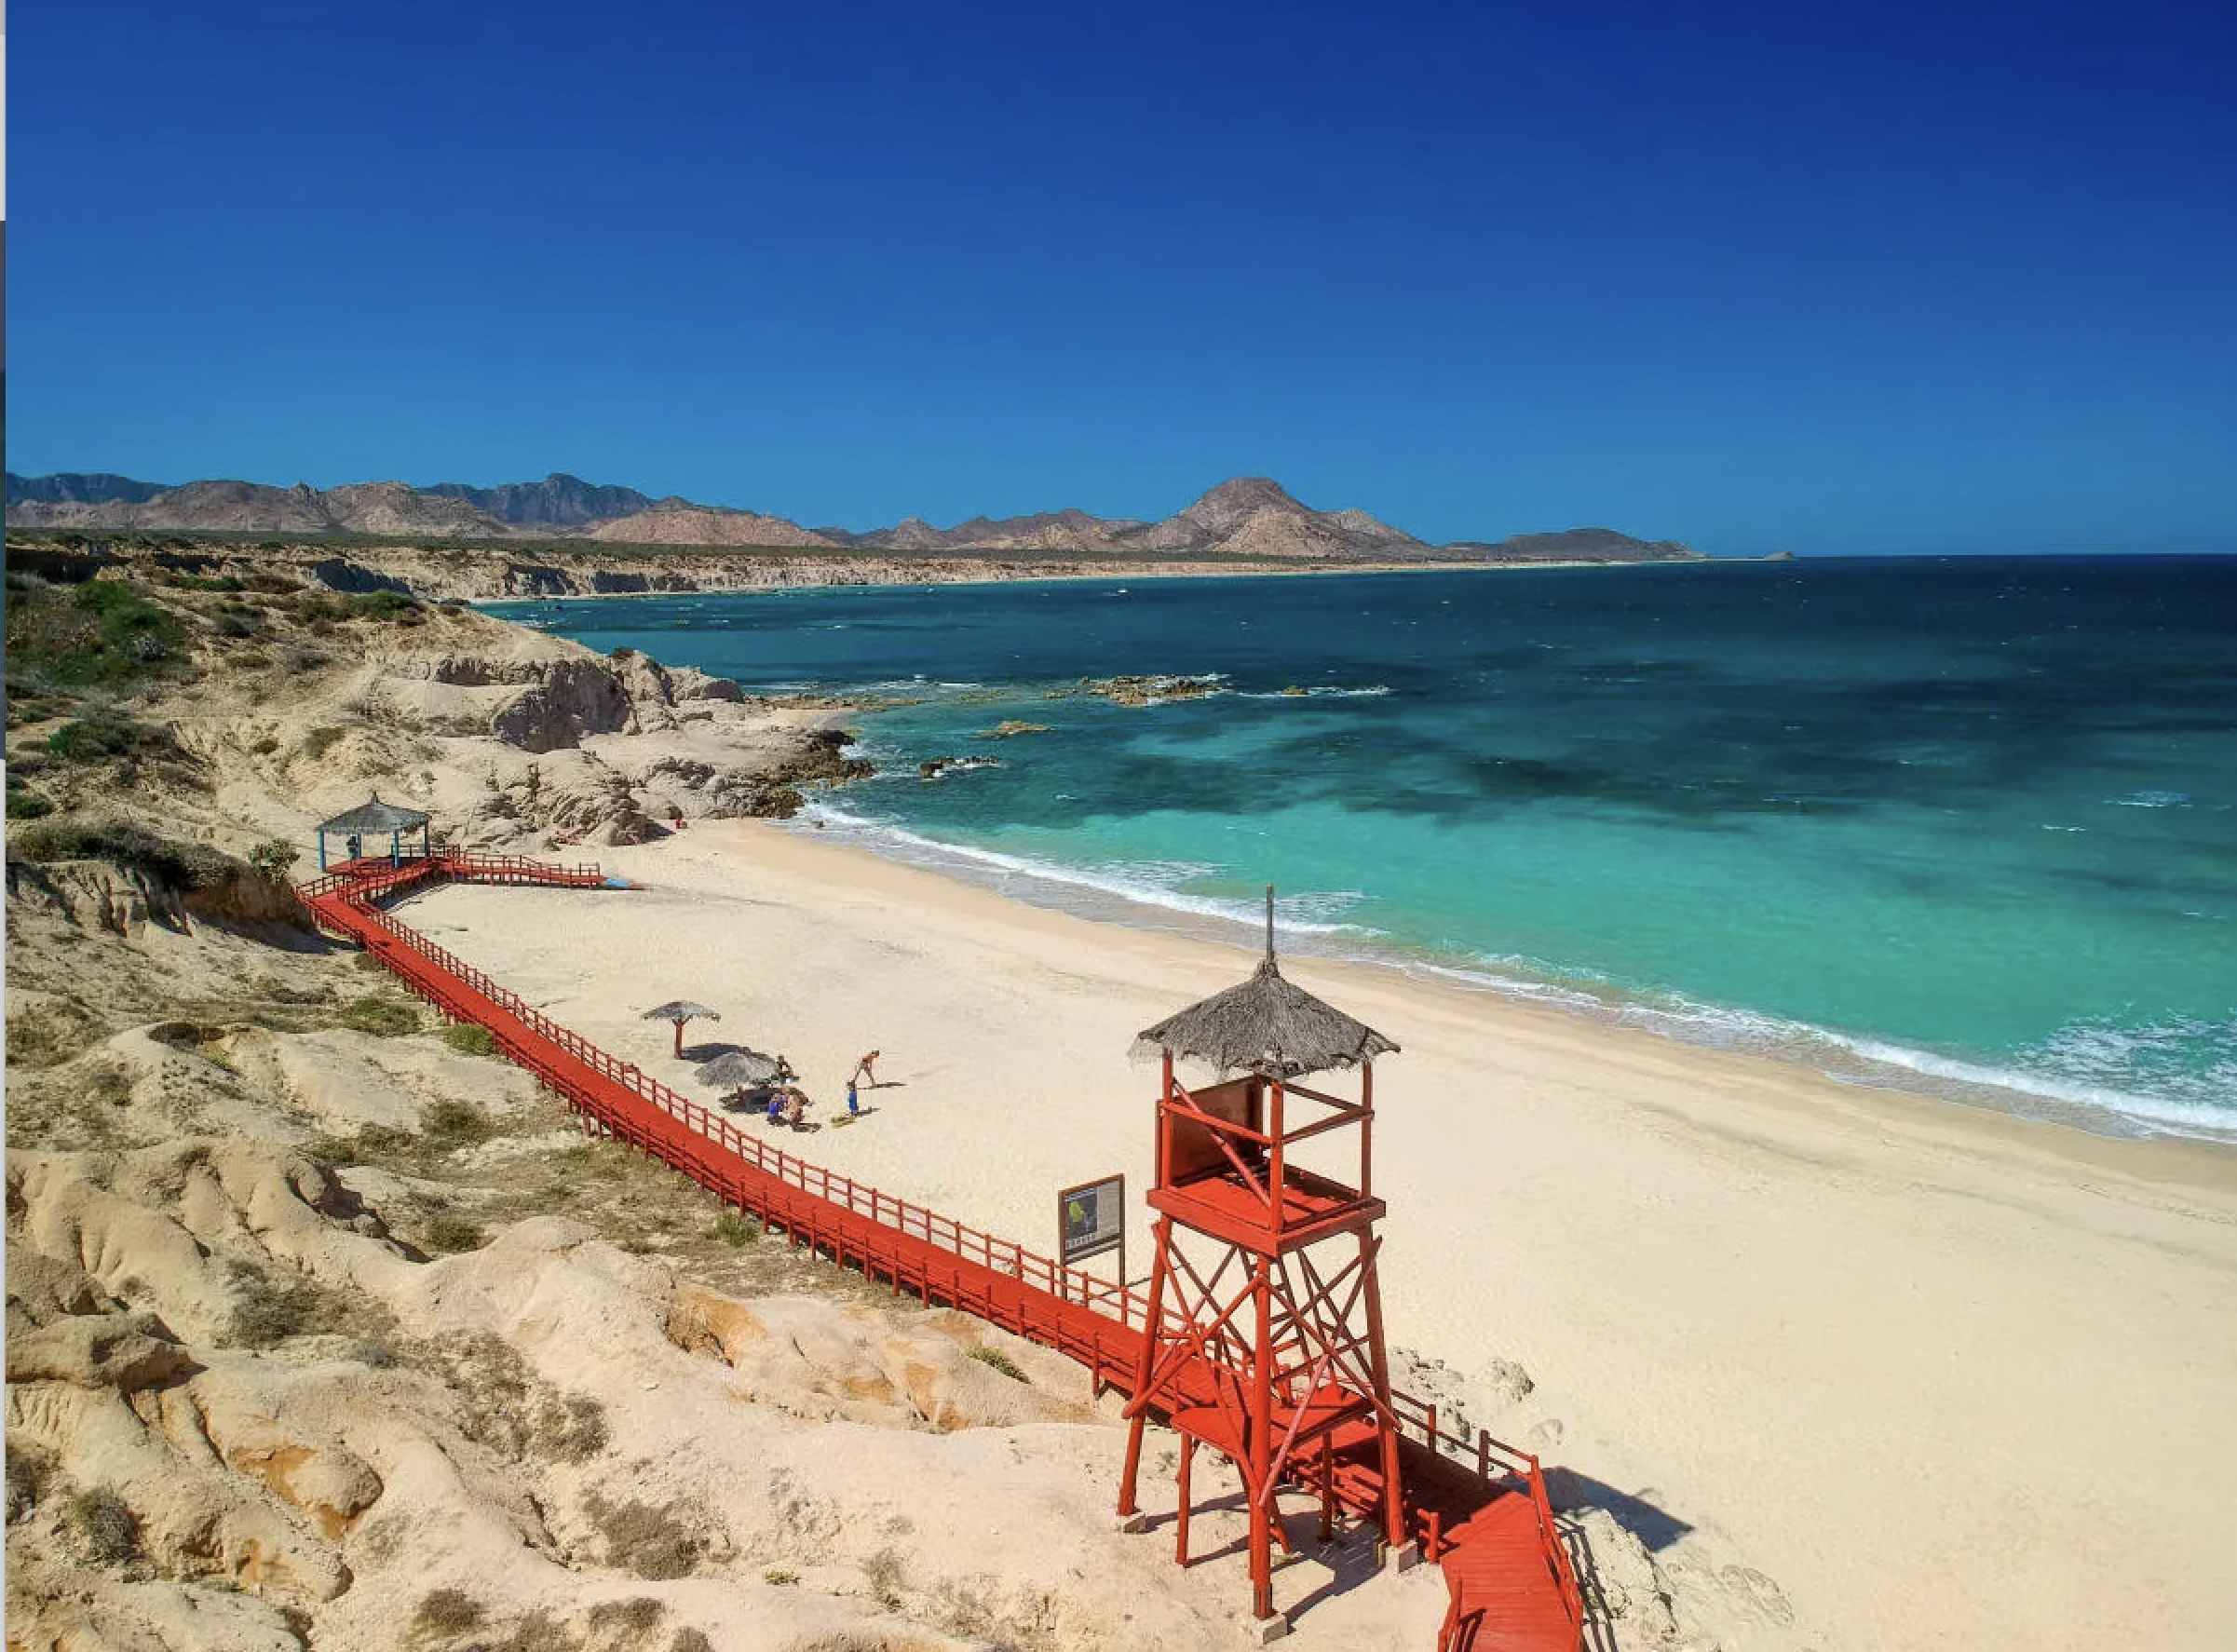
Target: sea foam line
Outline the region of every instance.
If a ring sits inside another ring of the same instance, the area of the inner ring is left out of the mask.
[[[1276,929],[1295,951],[1336,961],[1367,964],[1644,1030],[1689,1045],[1764,1055],[1815,1068],[1835,1081],[1918,1093],[2108,1134],[2162,1133],[2218,1142],[2237,1141],[2237,1117],[2229,1109],[2070,1080],[2022,1067],[1995,1066],[1754,1011],[1689,1000],[1679,995],[1640,995],[1531,960],[1482,958],[1466,965],[1437,960],[1368,925],[1322,915],[1365,898],[1349,889],[1276,897]],[[1219,869],[1200,862],[1111,862],[1087,867],[930,838],[898,824],[816,802],[797,818],[811,829],[835,829],[849,842],[920,868],[964,878],[1062,912],[1251,945],[1235,928],[1261,934],[1264,912],[1250,900],[1191,894],[1160,879],[1198,876]],[[1118,905],[1090,909],[1062,899],[1032,900],[1037,886],[1105,896]],[[1144,908],[1212,923],[1213,929],[1144,922]]]

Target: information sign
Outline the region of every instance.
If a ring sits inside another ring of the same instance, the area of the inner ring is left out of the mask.
[[[1114,1249],[1120,1253],[1123,1265],[1125,1217],[1125,1184],[1123,1175],[1117,1175],[1063,1190],[1059,1195],[1060,1259],[1066,1267]]]

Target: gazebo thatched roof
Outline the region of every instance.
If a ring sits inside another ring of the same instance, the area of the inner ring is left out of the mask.
[[[430,822],[429,813],[382,802],[376,791],[371,793],[367,803],[322,822],[319,829],[321,833],[380,834],[419,829]]]
[[[1250,979],[1182,1010],[1137,1036],[1137,1051],[1199,1059],[1224,1072],[1244,1070],[1288,1077],[1357,1064],[1399,1049],[1390,1039],[1288,982],[1281,973],[1273,950],[1271,896],[1269,887],[1267,954]]]

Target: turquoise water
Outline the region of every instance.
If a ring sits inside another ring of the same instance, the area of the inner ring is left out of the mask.
[[[2237,1131],[2237,558],[1818,562],[1727,566],[837,589],[506,604],[496,610],[607,648],[621,644],[763,686],[919,698],[860,720],[880,776],[821,799],[821,827],[1040,901],[1132,921],[1215,929],[1248,919],[1263,884],[1277,884],[1290,948],[1374,957],[1709,1042],[1790,1056],[1862,1083],[1895,1082],[2108,1131]],[[1219,694],[1138,709],[1053,692],[1117,673],[1217,673]],[[921,760],[991,756],[1000,764],[918,780]],[[1008,717],[1050,726],[997,742],[972,737]]]

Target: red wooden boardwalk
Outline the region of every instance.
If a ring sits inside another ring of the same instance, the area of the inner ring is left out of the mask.
[[[381,909],[378,900],[441,879],[585,887],[625,887],[590,866],[568,867],[441,848],[424,859],[350,860],[299,888],[321,929],[359,944],[446,1017],[484,1026],[504,1056],[531,1072],[602,1133],[654,1156],[772,1228],[931,1302],[942,1302],[1079,1360],[1097,1387],[1130,1388],[1144,1341],[1146,1303],[1142,1293],[1087,1275],[781,1151],[585,1040]],[[1434,1407],[1394,1393],[1399,1416],[1421,1437],[1404,1436],[1402,1474],[1414,1532],[1444,1573],[1453,1601],[1439,1639],[1440,1652],[1576,1652],[1582,1632],[1582,1601],[1535,1460],[1479,1434],[1472,1442],[1442,1432]],[[1371,1452],[1339,1435],[1330,1469],[1338,1504],[1370,1516],[1379,1508],[1381,1474]],[[1318,1456],[1294,1467],[1299,1486],[1319,1495],[1322,1469]]]

